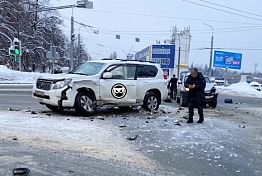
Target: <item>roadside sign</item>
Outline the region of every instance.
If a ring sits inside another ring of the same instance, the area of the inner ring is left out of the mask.
[[[57,54],[55,47],[54,50],[54,58],[53,58],[53,54],[52,51],[53,51],[51,47],[50,52],[49,50],[46,54],[46,58],[50,60],[48,61],[52,62],[53,59],[58,59],[60,58],[60,56],[58,52]]]
[[[240,70],[241,68],[242,58],[242,54],[240,53],[236,53],[221,51],[216,51],[215,50],[214,55],[213,67],[217,67],[229,69],[236,69]]]
[[[175,52],[175,45],[152,45],[152,61],[161,65],[161,68],[174,68]]]
[[[175,45],[152,45],[140,51],[135,54],[135,60],[146,61],[151,61],[157,63],[161,65],[161,68],[174,68],[175,56]]]

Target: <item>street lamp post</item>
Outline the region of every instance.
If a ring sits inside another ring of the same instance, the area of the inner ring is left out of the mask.
[[[214,31],[213,33],[214,29],[211,25],[205,23],[203,24],[211,28],[212,32],[211,41],[210,54],[209,69],[209,77],[213,76],[212,75],[212,67],[211,69],[212,65],[212,59],[213,55],[212,57],[213,53],[213,47],[214,35],[213,37]]]

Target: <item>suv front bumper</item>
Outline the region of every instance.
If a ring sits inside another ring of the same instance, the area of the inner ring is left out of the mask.
[[[66,107],[70,107],[68,108],[74,107],[75,99],[75,94],[71,87],[67,86],[66,87],[59,89],[52,89],[47,91],[47,90],[38,89],[35,87],[33,88],[32,95],[35,100],[42,104],[46,104],[55,106]]]
[[[213,99],[218,97],[218,93],[205,93],[205,102],[208,103],[212,102]]]

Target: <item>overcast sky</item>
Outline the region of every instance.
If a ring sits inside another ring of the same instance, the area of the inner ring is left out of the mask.
[[[262,15],[261,10],[262,4],[262,0],[251,0],[247,1],[239,0],[188,0],[188,1],[210,6],[234,13],[238,15],[228,13],[205,7],[180,0],[93,0],[94,6],[94,10],[75,8],[73,15],[75,20],[95,27],[94,29],[83,28],[79,28],[79,25],[75,25],[75,33],[80,32],[84,43],[88,51],[93,58],[100,58],[109,57],[110,53],[116,51],[119,57],[125,57],[129,53],[134,53],[152,44],[157,40],[164,40],[170,38],[172,26],[176,26],[181,29],[190,26],[192,36],[190,56],[190,63],[199,64],[208,64],[210,51],[201,49],[205,47],[210,47],[211,29],[203,23],[211,25],[214,29],[214,48],[225,48],[221,50],[243,54],[242,71],[254,71],[254,63],[259,63],[257,70],[262,72]],[[70,18],[72,14],[72,9],[58,10],[64,20],[64,30],[66,34],[70,35]],[[75,4],[75,0],[51,0],[52,6]],[[207,2],[215,3],[247,12],[245,13],[226,8],[213,5]],[[115,39],[116,34],[120,35],[120,40]],[[94,34],[93,30],[98,30],[100,34]],[[136,37],[140,38],[140,42],[135,42]]]

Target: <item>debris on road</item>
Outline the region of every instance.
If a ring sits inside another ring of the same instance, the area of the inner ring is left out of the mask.
[[[31,111],[31,114],[37,114],[37,112],[33,111]]]
[[[239,125],[240,128],[245,128],[247,126],[243,125]]]
[[[175,120],[174,123],[174,125],[182,126],[180,122],[177,120]]]
[[[21,111],[21,109],[18,109],[8,108],[9,111]]]
[[[97,119],[101,120],[105,120],[105,118],[101,116],[97,116]]]
[[[123,128],[127,127],[125,126],[127,125],[121,125],[118,127]]]
[[[13,176],[29,176],[30,172],[31,173],[30,169],[26,168],[17,168],[13,169]]]
[[[139,135],[135,135],[135,137],[128,137],[125,139],[132,141],[137,139]]]
[[[230,104],[234,103],[233,102],[233,101],[234,100],[228,98],[224,99],[224,102]]]

